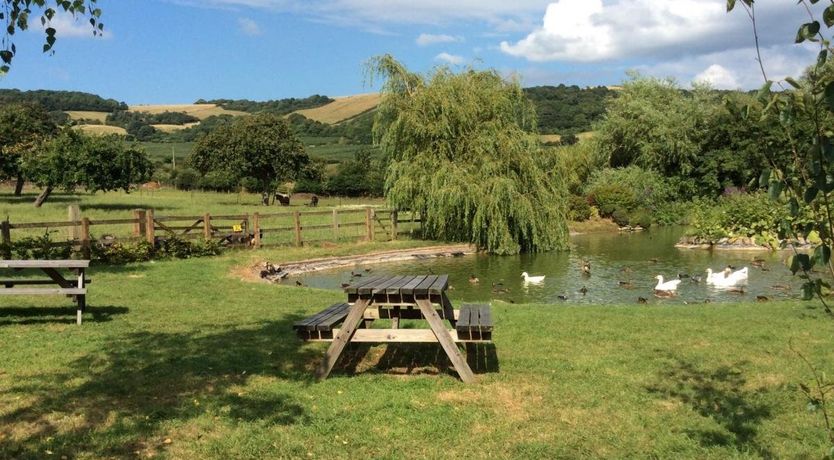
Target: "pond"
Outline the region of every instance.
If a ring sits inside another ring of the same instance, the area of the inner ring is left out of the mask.
[[[712,302],[756,301],[759,295],[772,300],[801,297],[801,280],[791,275],[784,262],[788,252],[746,251],[712,251],[696,249],[678,249],[673,246],[683,233],[683,228],[662,228],[650,231],[629,233],[597,233],[572,236],[571,251],[511,256],[499,256],[480,254],[449,258],[429,259],[351,267],[343,270],[315,272],[296,278],[309,287],[340,289],[340,284],[351,282],[351,272],[369,274],[449,274],[450,296],[454,302],[488,301],[493,299],[516,303],[627,304],[637,303],[641,296],[650,304],[686,304]],[[705,276],[705,268],[720,270],[727,266],[750,267],[749,282],[743,293],[713,288],[694,279]],[[668,280],[680,275],[684,276],[675,298],[658,298],[654,296],[655,276],[662,275]],[[546,275],[543,284],[524,284],[520,274],[525,271],[531,275]],[[583,261],[590,261],[591,271],[589,277],[581,272]],[[763,267],[753,267],[750,262],[755,258],[765,259]],[[469,282],[471,274],[479,279],[478,283]]]

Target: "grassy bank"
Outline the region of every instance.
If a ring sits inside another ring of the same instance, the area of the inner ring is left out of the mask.
[[[819,415],[807,412],[796,383],[809,375],[787,346],[790,339],[825,370],[834,368],[830,339],[834,327],[813,304],[779,303],[693,306],[689,307],[529,305],[494,304],[496,360],[480,367],[477,385],[464,386],[456,378],[436,346],[355,347],[327,382],[315,383],[310,375],[327,345],[299,343],[291,331],[292,322],[343,298],[339,292],[242,282],[234,269],[264,259],[275,261],[411,246],[413,242],[385,244],[230,253],[222,257],[93,269],[89,312],[82,327],[73,326],[73,310],[65,299],[42,298],[5,300],[0,310],[0,458],[99,458],[106,457],[233,458],[462,457],[477,458],[630,457],[691,458],[820,457],[827,449]]]

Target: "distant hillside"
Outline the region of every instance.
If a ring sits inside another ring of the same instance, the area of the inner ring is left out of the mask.
[[[264,112],[273,113],[281,115],[288,114],[299,110],[319,107],[333,102],[334,100],[326,96],[316,94],[305,98],[289,98],[274,100],[262,101],[219,99],[206,101],[201,99],[196,102],[196,104],[214,104],[227,110],[251,113]]]
[[[301,110],[295,112],[309,119],[323,123],[334,124],[348,120],[376,108],[380,99],[380,93],[369,93],[357,95],[337,98],[328,104],[317,108]]]
[[[61,91],[45,90],[23,91],[15,89],[0,89],[0,104],[5,104],[27,102],[37,102],[49,111],[81,111],[112,112],[118,110],[126,110],[127,106],[124,102],[120,102],[113,99],[106,99],[94,94],[72,91]]]
[[[154,105],[132,105],[128,108],[132,112],[137,112],[155,115],[161,114],[166,112],[177,113],[183,113],[202,120],[212,116],[225,115],[237,116],[246,115],[247,113],[240,111],[228,110],[213,103],[204,103],[202,104],[174,104],[166,105],[162,104]]]
[[[539,131],[543,134],[574,134],[591,130],[594,122],[600,119],[605,112],[606,102],[608,98],[616,96],[617,91],[603,86],[598,87],[584,88],[573,86],[560,85],[558,86],[543,86],[524,88],[525,93],[535,106],[539,121]]]

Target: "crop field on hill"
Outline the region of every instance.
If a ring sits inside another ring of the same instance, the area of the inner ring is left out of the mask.
[[[324,123],[335,124],[352,118],[376,107],[379,102],[381,96],[377,93],[371,93],[337,98],[335,101],[323,106],[311,109],[300,110],[296,112],[310,119]]]
[[[89,134],[102,135],[115,134],[122,135],[126,135],[127,131],[123,128],[117,126],[101,125],[76,125],[75,128]]]
[[[167,112],[182,112],[198,118],[202,120],[211,116],[222,115],[228,115],[237,116],[248,115],[244,112],[227,110],[214,104],[166,104],[164,105],[136,105],[130,106],[130,111],[157,114]]]
[[[109,114],[108,112],[92,111],[67,111],[65,112],[73,121],[82,120],[96,120],[104,123],[106,119]]]

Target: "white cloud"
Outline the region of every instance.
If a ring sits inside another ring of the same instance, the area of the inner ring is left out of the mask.
[[[263,33],[259,25],[253,20],[249,18],[238,18],[237,22],[239,27],[240,31],[246,35],[251,36],[258,36],[263,34]]]
[[[718,64],[712,64],[702,72],[696,75],[693,79],[694,82],[702,82],[707,83],[714,88],[721,89],[738,89],[739,87],[738,81],[735,73]]]
[[[42,31],[49,27],[55,28],[57,39],[68,38],[93,38],[93,28],[87,19],[83,19],[81,16],[75,17],[72,14],[64,12],[59,12],[40,29]],[[102,33],[103,38],[112,38],[112,32],[106,27]],[[40,25],[39,19],[37,24]]]
[[[465,58],[464,57],[457,55],[450,54],[446,52],[443,52],[435,56],[435,60],[443,62],[448,64],[455,65],[459,65],[465,62]]]
[[[460,42],[464,41],[463,36],[455,36],[444,34],[431,34],[421,33],[415,41],[417,45],[422,46],[426,46],[443,43],[449,43]]]
[[[501,50],[507,54],[538,62],[557,61],[589,62],[644,57],[659,59],[685,55],[695,55],[748,46],[753,43],[748,16],[741,11],[726,13],[726,2],[722,0],[598,0],[558,0],[548,5],[542,23],[524,38],[513,43],[506,41],[501,43]],[[793,3],[782,0],[760,0],[756,2],[760,38],[763,44],[791,43],[796,27],[803,19],[804,11]]]

